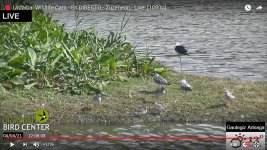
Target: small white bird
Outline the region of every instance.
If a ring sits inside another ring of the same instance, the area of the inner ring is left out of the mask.
[[[233,96],[231,92],[226,89],[224,92],[225,97],[227,101],[227,104],[228,106],[230,101],[230,104],[234,101],[235,97],[236,96]]]
[[[128,96],[130,99],[134,97],[129,93]]]
[[[153,75],[153,79],[155,83],[165,85],[171,85],[168,81],[157,73],[154,73]]]
[[[93,102],[96,104],[102,103],[101,102],[102,99],[101,94],[98,94],[93,97]]]
[[[162,111],[164,108],[162,105],[156,102],[155,103],[156,109],[160,111]]]
[[[180,81],[181,87],[184,91],[192,91],[192,89],[191,85],[188,84],[187,81],[183,79],[183,80]]]
[[[148,111],[148,107],[147,106],[144,108],[142,108],[136,111],[135,114],[138,115],[143,115],[147,113]]]

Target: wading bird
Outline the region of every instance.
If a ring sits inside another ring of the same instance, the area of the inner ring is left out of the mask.
[[[181,90],[182,89],[185,91],[192,91],[192,89],[191,85],[188,84],[186,80],[185,81],[184,79],[180,81],[181,86]]]
[[[153,77],[154,82],[160,85],[171,85],[168,81],[157,73],[155,73],[154,72]]]
[[[181,72],[182,70],[182,65],[181,56],[184,55],[189,55],[187,49],[185,49],[185,47],[181,44],[177,42],[175,47],[175,51],[176,51],[180,59]]]
[[[227,101],[226,105],[227,107],[231,106],[231,105],[233,102],[235,98],[235,96],[233,96],[231,92],[226,89],[224,92],[224,95]]]

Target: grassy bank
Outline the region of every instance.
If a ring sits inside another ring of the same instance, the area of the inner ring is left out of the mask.
[[[50,89],[44,89],[16,90],[0,96],[1,117],[8,115],[19,116],[23,115],[28,117],[32,116],[37,109],[44,108],[51,113],[50,122],[76,122],[80,123],[93,122],[104,122],[109,123],[116,122],[127,123],[153,121],[162,122],[170,121],[187,122],[213,122],[236,121],[267,121],[267,81],[257,82],[233,80],[226,78],[217,78],[184,74],[171,72],[167,78],[174,85],[165,87],[168,93],[157,99],[153,94],[144,94],[139,91],[153,91],[159,87],[149,78],[133,78],[126,82],[112,82],[104,88],[106,96],[103,96],[103,100],[102,104],[95,106],[92,102],[92,96],[83,94],[79,95],[62,94]],[[224,98],[224,88],[230,89],[236,97],[236,99],[231,108],[226,107],[226,102]],[[178,82],[185,77],[193,87],[193,91],[186,93],[180,89]],[[135,116],[136,108],[149,106],[148,113],[140,116]],[[165,108],[163,112],[159,114],[156,109],[154,103],[155,101],[159,101]]]

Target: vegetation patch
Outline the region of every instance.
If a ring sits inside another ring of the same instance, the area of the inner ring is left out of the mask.
[[[125,40],[126,39],[122,32],[118,33],[111,32],[107,37],[99,37],[93,27],[86,30],[76,30],[72,32],[68,32],[64,30],[64,25],[59,26],[54,22],[49,14],[45,15],[42,11],[33,11],[33,23],[1,23],[0,28],[1,36],[0,43],[0,81],[1,87],[9,90],[17,87],[27,89],[34,87],[39,88],[52,88],[60,91],[74,94],[102,92],[103,86],[107,85],[110,81],[122,81],[127,80],[132,77],[144,77],[154,71],[164,74],[164,69],[154,64],[154,58],[147,55],[143,57],[137,55],[135,51],[136,46],[134,46]],[[122,23],[122,31],[128,21]]]

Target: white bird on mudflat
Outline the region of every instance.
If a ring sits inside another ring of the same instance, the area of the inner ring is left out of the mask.
[[[163,85],[171,85],[168,81],[157,73],[154,73],[153,75],[153,79],[155,83]]]
[[[182,89],[185,91],[192,91],[192,89],[191,85],[187,83],[187,81],[183,79],[183,80],[180,81],[181,86],[181,90]]]
[[[97,104],[101,103],[102,98],[101,94],[98,94],[93,97],[93,101],[96,105]]]

